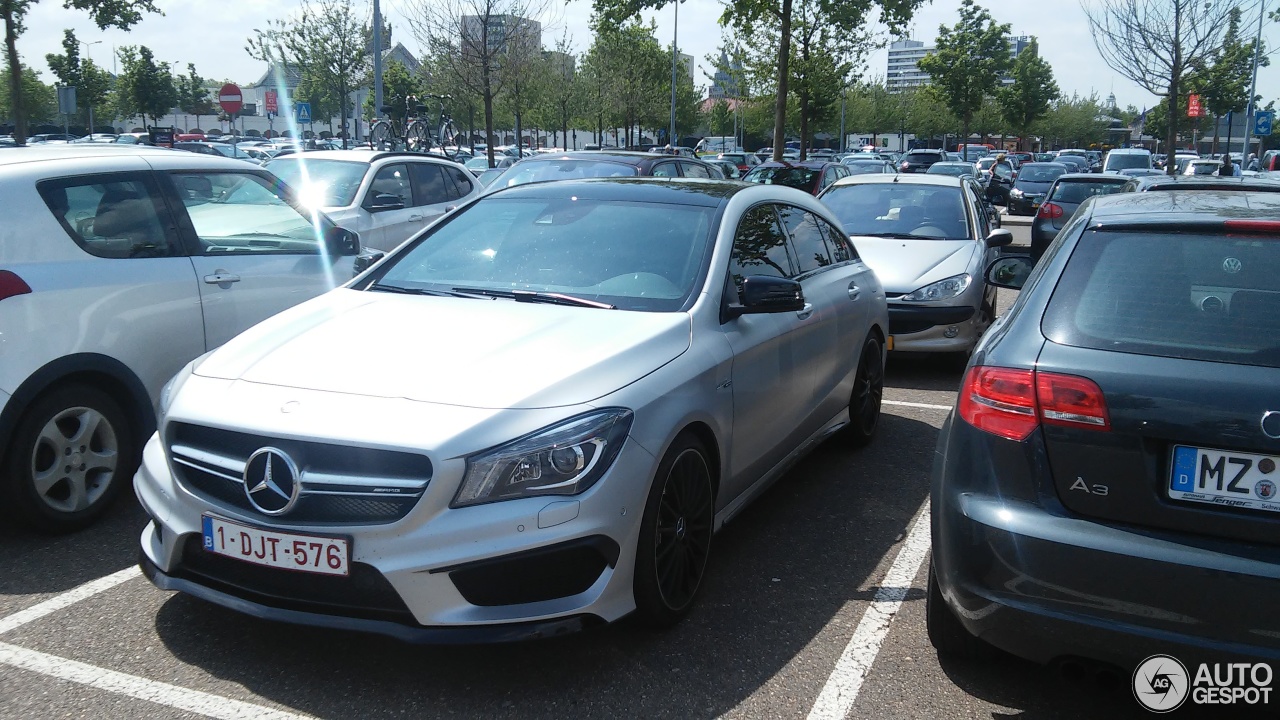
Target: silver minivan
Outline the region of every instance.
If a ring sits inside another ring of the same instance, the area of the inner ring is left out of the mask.
[[[1139,148],[1117,148],[1109,151],[1105,158],[1102,172],[1116,172],[1126,169],[1151,169],[1153,165],[1150,151]]]

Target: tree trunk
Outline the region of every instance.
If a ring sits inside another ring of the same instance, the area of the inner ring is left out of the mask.
[[[963,118],[962,131],[962,136],[958,143],[957,151],[960,150],[959,144],[968,144],[968,140],[970,136],[970,125],[972,117],[971,113],[967,113]],[[945,152],[945,141],[943,149]]]
[[[561,145],[565,150],[569,150],[568,133],[568,118],[567,103],[562,105],[562,140]]]
[[[1218,153],[1220,133],[1219,134],[1220,116],[1214,114],[1214,135],[1211,148],[1211,153],[1214,154]],[[1231,117],[1231,113],[1228,113],[1229,131],[1229,138],[1231,129],[1230,125]],[[1230,140],[1228,140],[1228,148],[1230,144]]]
[[[482,93],[485,128],[486,132],[485,137],[486,151],[489,168],[496,167],[494,151],[493,96],[491,85],[490,67],[486,61],[482,67]]]
[[[11,112],[14,119],[13,137],[16,145],[24,146],[26,138],[26,125],[25,110],[23,106],[21,68],[19,56],[16,47],[16,25],[14,0],[0,0],[0,11],[4,13],[5,27],[5,40],[9,69],[9,84]]]
[[[800,150],[799,161],[804,162],[807,158],[807,149],[809,145],[809,99],[807,93],[802,92],[799,96],[799,106],[801,124],[800,131]]]
[[[789,58],[791,43],[791,28],[792,0],[783,0],[780,21],[780,43],[777,63],[778,71],[777,94],[775,104],[775,124],[773,136],[773,161],[777,162],[781,161],[785,144],[786,105],[789,74]]]

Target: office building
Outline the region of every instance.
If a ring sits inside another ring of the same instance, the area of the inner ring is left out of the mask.
[[[886,74],[886,86],[891,92],[929,84],[931,79],[929,75],[918,68],[919,61],[936,50],[936,46],[926,45],[920,41],[905,38],[892,42],[889,47]],[[1020,53],[1030,45],[1032,37],[1028,36],[1006,37],[1012,58],[1016,59]],[[1010,85],[1015,81],[1009,77],[1004,77],[1001,84]]]

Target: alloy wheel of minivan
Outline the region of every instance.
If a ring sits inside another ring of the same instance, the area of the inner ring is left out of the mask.
[[[659,465],[643,516],[637,553],[634,588],[638,614],[645,623],[658,628],[674,624],[689,611],[702,584],[710,552],[714,514],[714,501],[711,470],[704,447],[692,436],[681,436],[675,443]]]
[[[859,447],[864,446],[872,440],[878,427],[882,403],[884,376],[883,354],[878,339],[873,336],[867,338],[862,351],[855,377],[849,411],[850,415],[849,434],[852,443]]]
[[[7,454],[5,473],[8,479],[3,488],[19,520],[37,530],[52,532],[66,532],[86,526],[106,509],[132,471],[134,456],[130,425],[118,403],[109,395],[92,387],[76,384],[58,388],[35,401],[22,419]]]

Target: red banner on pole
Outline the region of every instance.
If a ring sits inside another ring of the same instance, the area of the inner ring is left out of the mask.
[[[1196,118],[1204,116],[1204,111],[1201,102],[1200,94],[1190,94],[1188,97],[1188,109],[1187,113],[1188,117],[1194,117]]]
[[[278,113],[278,98],[277,91],[271,90],[264,91],[264,99],[265,111],[271,113]]]

